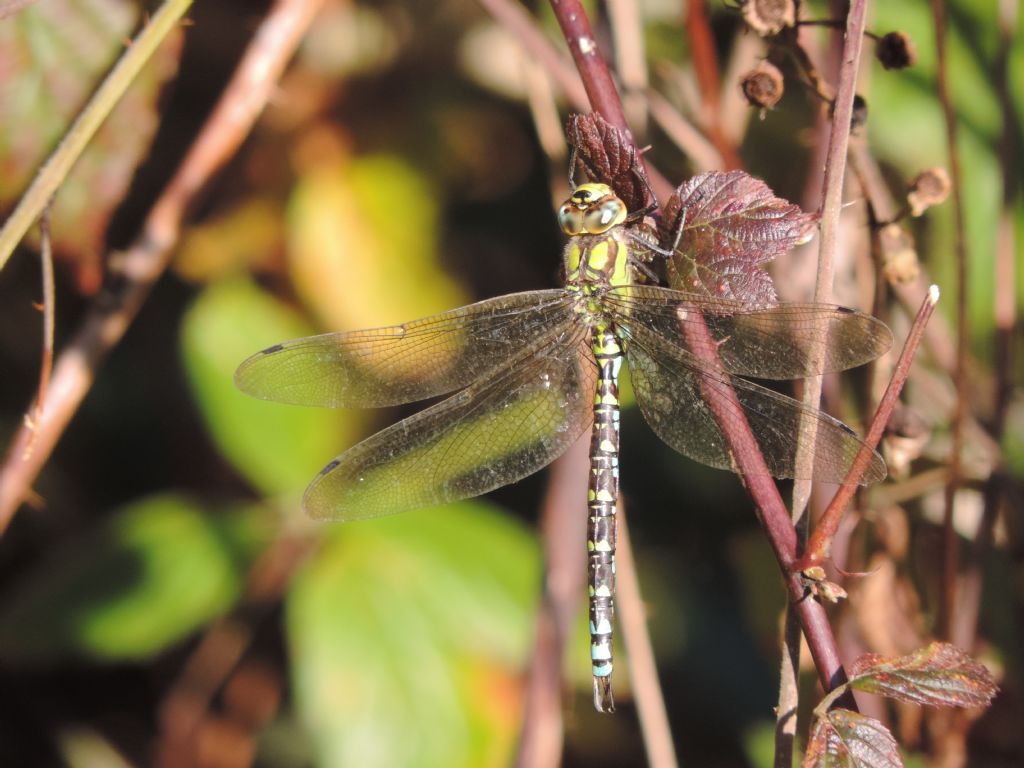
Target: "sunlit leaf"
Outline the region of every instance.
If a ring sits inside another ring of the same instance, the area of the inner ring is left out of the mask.
[[[844,709],[833,709],[817,720],[802,764],[803,768],[902,768],[903,764],[895,739],[882,723],[872,718]]]
[[[538,566],[537,546],[521,528],[476,501],[381,520],[335,526],[321,549],[294,581],[287,603],[287,624],[293,660],[297,707],[314,740],[320,764],[373,766],[501,766],[509,764],[521,709],[521,674],[529,637]]]
[[[288,227],[289,262],[297,293],[330,330],[348,330],[396,323],[432,314],[464,303],[466,298],[436,262],[437,205],[427,184],[410,166],[394,156],[372,156],[322,163],[307,171],[298,183],[289,204]]]
[[[301,490],[330,459],[354,441],[365,416],[360,412],[292,407],[256,400],[236,390],[233,380],[234,370],[248,356],[275,343],[311,333],[311,329],[300,321],[297,315],[244,279],[219,281],[208,286],[185,316],[182,332],[182,344],[185,363],[196,400],[221,451],[255,487],[270,495]]]
[[[23,9],[0,26],[0,156],[0,208],[17,198],[116,60],[138,22],[139,5],[125,0],[48,0]],[[159,121],[156,106],[161,87],[177,70],[182,37],[177,31],[157,51],[101,127],[55,197],[51,229],[56,254],[75,264],[79,288],[90,293],[99,287],[102,252],[106,228],[154,134]]]
[[[247,566],[271,534],[271,526],[262,511],[208,510],[182,497],[160,496],[137,502],[118,511],[88,535],[70,537],[12,587],[0,609],[0,656],[6,662],[33,662],[75,656],[107,661],[142,660],[176,643],[231,606],[238,595]]]
[[[188,230],[176,252],[173,265],[178,274],[190,281],[208,281],[237,272],[240,267],[256,270],[269,264],[275,255],[280,256],[283,250],[283,210],[270,198],[256,196],[249,199],[224,214]]]
[[[987,705],[997,693],[998,688],[989,671],[958,647],[945,643],[936,642],[907,656],[888,658],[875,654],[866,654],[857,659],[849,670],[851,686],[858,690],[886,696],[907,702],[935,706],[953,706],[966,707]]]
[[[763,265],[808,238],[814,229],[815,217],[802,212],[799,207],[777,197],[764,182],[740,171],[706,173],[693,177],[678,187],[666,205],[661,223],[661,243],[667,247],[673,242],[681,220],[683,227],[678,246],[669,264],[669,282],[676,289],[743,301],[753,305],[767,306],[777,302],[774,287]]]

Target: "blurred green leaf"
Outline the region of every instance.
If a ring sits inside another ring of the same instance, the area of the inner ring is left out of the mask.
[[[105,661],[142,660],[176,643],[231,606],[237,597],[248,564],[269,538],[272,529],[264,512],[255,509],[232,512],[211,511],[179,496],[155,496],[122,508],[87,535],[70,537],[11,589],[0,609],[0,657],[7,662],[41,662],[73,655]]]
[[[300,177],[289,204],[288,235],[291,273],[297,292],[318,317],[330,328],[346,330],[403,322],[465,304],[465,296],[437,264],[437,206],[430,187],[411,167],[396,156],[381,155],[321,163]]]
[[[988,344],[994,330],[991,301],[994,289],[994,261],[1003,172],[1014,173],[1013,169],[1004,169],[999,150],[1003,109],[992,70],[997,26],[997,6],[957,1],[948,7],[947,48],[950,96],[958,121],[958,154],[961,167],[969,277],[968,306],[971,332],[977,343]],[[922,170],[938,165],[948,168],[945,124],[937,94],[934,31],[929,6],[902,0],[879,5],[874,27],[881,32],[898,29],[911,35],[919,54],[918,63],[910,69],[884,73],[877,64],[868,96],[872,111],[869,133],[873,149],[881,162],[894,166],[908,181]],[[950,201],[929,211],[920,225],[918,243],[931,278],[945,290],[956,284],[953,208]],[[1019,33],[1012,42],[1011,59],[1024,56],[1024,38]],[[939,309],[952,317],[955,301],[943,301]],[[1024,283],[1018,282],[1018,297],[1024,300]],[[1024,138],[1017,127],[1016,144]],[[1010,85],[1011,98],[1020,92]]]
[[[0,71],[3,75],[0,109],[0,208],[16,199],[113,64],[138,21],[139,5],[123,0],[50,0],[26,7],[0,25]],[[57,254],[75,263],[80,290],[91,292],[98,289],[107,224],[126,191],[137,166],[148,147],[160,120],[155,107],[163,84],[176,73],[183,35],[178,31],[160,47],[104,123],[55,196],[51,230]]]
[[[183,353],[192,388],[211,433],[224,453],[256,488],[269,495],[296,491],[304,487],[327,462],[358,435],[363,417],[353,412],[295,407],[256,400],[235,389],[232,374],[243,359],[272,344],[312,332],[294,313],[245,279],[216,281],[205,289],[185,317],[182,332]]]
[[[743,749],[750,765],[759,768],[770,768],[773,764],[775,752],[775,738],[776,724],[774,720],[760,720],[747,728],[743,735]]]
[[[445,509],[335,527],[319,552],[296,577],[287,604],[287,623],[293,661],[298,711],[312,734],[322,765],[432,767],[507,765],[510,761],[521,705],[520,675],[531,629],[539,566],[537,545],[522,528],[478,502],[464,502]]]

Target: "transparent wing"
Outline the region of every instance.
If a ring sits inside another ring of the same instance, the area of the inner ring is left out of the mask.
[[[544,290],[502,296],[397,326],[320,335],[292,340],[270,347],[245,360],[236,371],[235,382],[240,390],[258,398],[292,404],[333,407],[378,407],[416,401],[461,389],[505,362],[544,331],[566,321],[572,299],[562,290]]]
[[[695,460],[714,467],[736,471],[728,445],[711,409],[705,401],[701,386],[721,390],[731,385],[763,454],[771,476],[792,479],[796,474],[796,459],[804,441],[813,440],[813,479],[837,484],[843,480],[863,442],[850,428],[822,412],[805,406],[793,399],[729,374],[712,370],[678,344],[644,327],[633,324],[619,328],[627,340],[626,353],[636,398],[647,421],[662,440],[674,449]],[[886,466],[876,453],[860,482],[864,484],[880,481],[886,474]],[[809,426],[803,435],[800,428],[804,419]],[[729,417],[740,418],[738,411]]]
[[[700,310],[712,338],[719,344],[718,351],[725,369],[732,373],[766,379],[792,379],[855,367],[878,357],[891,347],[893,337],[885,324],[875,318],[851,309],[832,305],[808,303],[787,303],[768,308],[754,309],[739,302],[716,299],[654,286],[625,286],[607,292],[605,302],[614,314],[627,318],[632,325],[649,327],[667,339],[681,339],[679,322],[693,322],[694,310]]]
[[[550,463],[569,447],[591,423],[597,368],[587,344],[588,329],[575,319],[545,333],[490,376],[447,399],[364,440],[332,461],[308,487],[303,504],[308,514],[316,519],[351,520],[375,517],[476,496],[526,477]]]

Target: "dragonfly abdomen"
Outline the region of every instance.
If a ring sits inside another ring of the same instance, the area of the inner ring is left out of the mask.
[[[590,476],[588,492],[588,537],[589,615],[595,709],[604,712],[614,712],[614,702],[611,688],[614,605],[616,529],[615,518],[619,475],[618,464],[620,419],[618,379],[622,361],[622,349],[611,327],[599,326],[593,329],[592,348],[599,372],[594,404],[594,417],[590,453]]]

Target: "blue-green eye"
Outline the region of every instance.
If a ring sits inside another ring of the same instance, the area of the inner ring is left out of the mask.
[[[572,236],[579,235],[583,230],[583,212],[579,209],[569,203],[565,203],[561,207],[558,213],[558,222],[561,229],[565,234]]]
[[[611,197],[586,211],[583,216],[583,226],[585,231],[591,234],[602,234],[623,221],[627,215],[624,204],[617,197]]]

